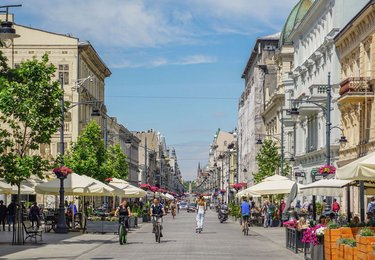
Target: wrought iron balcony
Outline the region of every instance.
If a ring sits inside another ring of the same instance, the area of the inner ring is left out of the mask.
[[[372,86],[370,78],[366,77],[349,77],[340,83],[340,89],[339,93],[341,97],[340,98],[340,102],[356,102],[361,100],[365,98],[373,98],[374,95],[373,90],[373,86]]]

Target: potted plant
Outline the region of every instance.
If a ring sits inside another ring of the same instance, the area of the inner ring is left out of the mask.
[[[375,235],[374,231],[367,227],[361,229],[356,237],[356,242],[358,246],[358,260],[367,259],[369,259],[368,255],[369,257],[372,253],[372,249],[373,251],[372,245],[375,241]]]

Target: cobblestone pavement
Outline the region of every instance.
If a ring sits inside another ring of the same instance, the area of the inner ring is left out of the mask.
[[[217,260],[224,259],[276,259],[280,260],[303,259],[302,254],[296,255],[285,248],[285,230],[278,228],[270,229],[252,228],[249,236],[245,237],[241,232],[239,224],[230,221],[220,224],[214,211],[207,211],[204,230],[200,235],[195,233],[195,213],[180,212],[174,220],[170,216],[164,217],[164,226],[162,242],[157,244],[151,231],[151,224],[146,224],[130,233],[128,239],[128,244],[120,246],[117,235],[109,234],[104,235],[98,234],[73,234],[63,235],[51,233],[44,236],[44,243],[37,245],[13,246],[1,242],[1,236],[8,232],[0,232],[0,259],[127,259],[146,260],[159,259],[167,260],[172,259],[213,259]]]

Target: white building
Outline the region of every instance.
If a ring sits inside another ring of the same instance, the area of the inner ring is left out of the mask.
[[[253,173],[256,173],[258,169],[255,159],[260,147],[255,146],[257,137],[265,135],[265,127],[262,115],[264,111],[264,99],[265,97],[264,90],[269,89],[268,85],[276,85],[276,73],[275,52],[277,48],[280,35],[279,33],[272,35],[258,38],[255,44],[242,76],[245,81],[245,88],[240,98],[238,110],[238,137],[239,159],[239,182],[246,182],[250,186],[253,182]]]
[[[294,49],[294,64],[291,76],[294,80],[294,85],[290,88],[292,98],[302,102],[297,104],[300,114],[296,126],[295,148],[296,158],[295,171],[305,172],[304,177],[299,177],[299,182],[304,183],[309,183],[323,177],[317,173],[318,168],[325,164],[326,152],[326,137],[325,133],[326,129],[326,122],[325,113],[323,109],[311,103],[307,103],[304,101],[313,101],[325,106],[326,94],[326,88],[328,81],[328,74],[331,73],[332,98],[331,127],[339,126],[340,113],[337,106],[337,102],[340,78],[340,66],[333,39],[339,31],[368,1],[364,0],[316,0],[299,24],[296,24],[290,35]],[[338,140],[342,133],[337,129],[332,129],[331,136],[331,164],[336,165],[336,162],[339,158],[338,150],[339,146]],[[291,101],[286,99],[286,103]]]

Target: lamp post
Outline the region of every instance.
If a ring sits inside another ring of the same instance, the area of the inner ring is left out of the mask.
[[[57,175],[60,181],[60,185],[59,196],[60,194],[59,203],[58,219],[55,231],[57,233],[61,233],[63,234],[68,233],[68,228],[66,224],[65,214],[64,201],[64,181],[66,177],[66,175]],[[65,111],[64,90],[64,76],[62,72],[59,77],[60,81],[60,86],[63,93],[63,94],[60,101],[61,105],[61,109],[60,130],[60,146],[61,164],[63,167],[64,163],[64,155],[65,151],[64,136],[65,121],[64,120]],[[70,107],[71,108],[77,105],[86,104],[92,104],[92,102],[83,102],[79,103],[79,102]]]
[[[58,220],[55,231],[57,233],[61,233],[63,234],[68,233],[68,228],[66,224],[65,214],[64,201],[64,180],[66,176],[61,175],[57,177],[60,179],[60,188],[59,193],[60,197],[59,204],[59,209]],[[64,110],[64,94],[63,94],[61,98],[61,106],[60,139],[60,149],[61,161],[61,165],[64,165],[64,154],[65,150],[64,143]],[[61,89],[64,93],[64,89],[63,73],[61,73],[60,76],[60,83]]]
[[[298,108],[295,107],[295,103],[310,103],[315,105],[322,109],[326,116],[326,164],[331,166],[330,144],[331,134],[331,130],[335,128],[342,130],[342,135],[339,141],[341,143],[346,143],[347,141],[346,137],[343,134],[343,130],[336,126],[331,128],[331,103],[332,99],[331,86],[331,75],[332,74],[328,73],[328,79],[326,91],[327,95],[326,100],[326,105],[325,107],[318,103],[313,101],[307,100],[293,100],[294,107],[292,108],[290,110],[290,116],[298,116],[299,114]],[[316,204],[315,206],[316,196],[314,195],[312,196],[313,212],[313,219],[316,220]],[[364,203],[362,208],[361,204],[361,220],[364,221]],[[362,195],[364,196],[364,191]],[[361,192],[360,195],[361,197]]]

